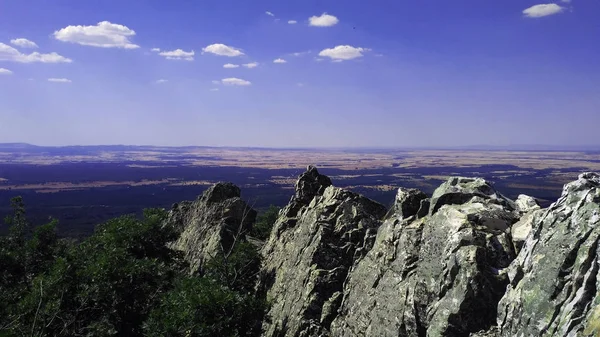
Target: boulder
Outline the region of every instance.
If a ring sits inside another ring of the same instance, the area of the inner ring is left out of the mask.
[[[502,205],[508,205],[512,202],[500,194],[492,187],[491,183],[481,178],[452,177],[435,190],[431,199],[429,214],[432,215],[439,210],[440,207],[444,205],[462,204],[469,201],[474,197],[479,197],[491,202],[495,202]]]
[[[204,192],[198,199],[192,202],[184,202],[173,205],[165,224],[179,229],[180,237],[170,247],[183,252],[184,258],[190,264],[191,273],[201,272],[203,264],[209,259],[224,251],[227,252],[232,246],[235,240],[244,240],[246,234],[254,223],[257,213],[240,198],[240,189],[232,183],[217,183]]]
[[[424,209],[423,204],[425,202],[427,202],[427,198],[426,194],[421,191],[417,189],[412,189],[400,187],[397,192],[395,199],[394,206],[390,209],[386,218],[391,216],[395,214],[404,218],[418,215],[420,210]],[[427,209],[428,211],[428,204]]]
[[[515,201],[516,210],[523,214],[526,213],[541,209],[540,205],[539,204],[535,198],[522,194],[521,193]]]

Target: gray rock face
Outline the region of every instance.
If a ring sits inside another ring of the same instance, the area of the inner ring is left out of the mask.
[[[492,187],[490,183],[481,178],[454,177],[449,179],[438,188],[435,191],[431,199],[429,214],[431,215],[438,211],[440,207],[444,205],[461,204],[468,202],[474,197],[479,197],[491,202],[495,202],[502,205],[506,205],[512,203],[512,202],[500,194]]]
[[[532,233],[528,236],[517,258],[509,267],[510,284],[498,307],[498,324],[501,336],[600,336],[600,278],[598,272],[600,265],[600,252],[597,247],[600,240],[600,175],[589,173],[579,175],[579,180],[565,185],[561,198],[536,218],[533,224]]]
[[[185,258],[190,264],[192,272],[201,271],[202,266],[206,260],[217,255],[222,249],[228,251],[233,243],[234,236],[241,232],[240,239],[244,239],[244,234],[250,229],[256,218],[256,212],[247,205],[240,197],[240,188],[230,183],[217,183],[204,192],[198,199],[192,202],[185,202],[174,205],[168,216],[167,223],[182,231],[180,237],[172,244],[172,248],[183,252]]]
[[[533,227],[538,221],[540,216],[543,214],[543,210],[539,209],[534,209],[523,215],[519,221],[512,226],[510,230],[511,236],[512,241],[516,252],[518,253],[521,249]]]
[[[400,187],[397,192],[394,205],[392,209],[390,209],[386,218],[394,215],[399,216],[403,218],[407,218],[413,216],[418,215],[420,210],[426,209],[422,206],[422,202],[427,202],[427,198],[426,194],[421,191],[417,189],[411,189]],[[428,211],[429,205],[426,203],[427,209],[425,213]],[[424,212],[422,210],[420,216],[422,216]]]
[[[526,213],[541,209],[536,199],[532,197],[522,194],[520,194],[515,202],[516,207],[519,212],[523,214],[524,213]]]
[[[397,215],[387,220],[380,228],[373,247],[351,272],[344,288],[343,298],[339,313],[331,327],[331,336],[468,336],[470,332],[485,330],[494,324],[496,319],[496,306],[508,282],[508,278],[497,271],[506,268],[515,256],[510,240],[505,230],[518,219],[513,203],[496,192],[490,184],[482,179],[452,178],[435,191],[431,200],[430,215],[416,220]]]
[[[337,311],[342,299],[343,285],[349,272],[357,262],[370,248],[377,230],[386,211],[384,206],[354,193],[331,186],[331,181],[327,177],[320,175],[314,167],[309,167],[308,171],[301,176],[296,186],[296,192],[290,203],[283,211],[262,251],[264,262],[259,288],[265,290],[268,299],[272,301],[272,306],[268,314],[269,318],[264,324],[265,336],[328,336],[330,323],[337,316]]]

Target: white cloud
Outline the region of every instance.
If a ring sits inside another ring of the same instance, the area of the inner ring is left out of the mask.
[[[561,2],[566,3],[571,3],[571,0],[561,0]]]
[[[23,63],[32,63],[36,62],[45,63],[70,63],[73,61],[70,59],[62,56],[54,52],[53,53],[43,54],[38,52],[34,52],[30,54],[23,54],[13,47],[0,42],[0,61],[11,61]]]
[[[237,68],[240,66],[236,64],[226,63],[228,64],[224,64],[223,67],[223,68],[230,69]]]
[[[154,52],[159,52],[162,50],[159,48],[152,48],[151,51]]]
[[[212,80],[212,82],[211,80],[212,84],[219,85],[221,84],[221,81],[217,80]]]
[[[309,18],[309,24],[310,26],[321,27],[328,27],[336,25],[339,21],[340,20],[336,17],[332,15],[326,14],[328,13],[324,13],[320,16],[313,16]]]
[[[244,53],[238,49],[222,44],[213,44],[201,49],[206,53],[211,53],[216,55],[232,57],[245,55],[244,54]]]
[[[251,69],[256,67],[260,64],[256,62],[250,62],[252,63],[243,64],[244,67]]]
[[[313,59],[317,62],[321,62],[325,60],[322,58],[317,58]]]
[[[210,91],[219,91],[219,88],[211,88]]]
[[[538,18],[560,13],[565,8],[553,3],[551,4],[541,4],[535,5],[524,10],[523,9],[523,13],[526,17],[533,18]]]
[[[266,14],[273,17],[275,16],[272,12],[268,11],[266,11],[265,14]]]
[[[70,79],[64,78],[48,78],[48,82],[63,83],[71,83],[72,81]]]
[[[30,40],[23,38],[16,38],[18,39],[13,39],[9,42],[12,44],[19,47],[24,48],[38,48],[38,45],[34,42]]]
[[[123,25],[115,24],[107,21],[103,21],[93,26],[68,26],[59,30],[54,32],[54,36],[57,40],[74,43],[82,45],[106,48],[117,48],[132,49],[139,48],[139,46],[131,42],[130,38],[136,35],[135,31]]]
[[[282,64],[287,63],[287,61],[283,59],[279,58],[277,60],[276,58],[273,62],[273,63]]]
[[[159,79],[157,80],[153,83],[160,84],[165,83],[169,81],[165,79]]]
[[[324,57],[328,57],[335,61],[339,61],[355,59],[363,56],[362,52],[368,51],[368,49],[364,48],[357,47],[353,47],[349,45],[340,45],[335,47],[322,50],[319,54],[319,56]]]
[[[251,85],[251,81],[250,83],[249,81],[237,78],[224,78],[226,79],[222,79],[221,82],[223,85],[247,86]]]
[[[193,61],[194,59],[195,52],[193,50],[189,52],[186,52],[181,49],[175,49],[177,50],[169,51],[164,51],[159,53],[160,56],[164,56],[166,59],[171,60],[180,60]]]
[[[14,73],[10,70],[5,68],[0,68],[0,75],[10,75]]]
[[[290,20],[289,19],[288,24],[297,24],[297,21],[295,20]]]

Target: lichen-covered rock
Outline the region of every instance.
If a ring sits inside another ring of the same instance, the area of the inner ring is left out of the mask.
[[[526,213],[541,209],[540,205],[539,204],[535,198],[522,194],[521,193],[515,201],[516,210],[523,214]]]
[[[343,299],[339,312],[331,327],[331,336],[467,336],[471,333],[487,329],[496,322],[496,304],[502,296],[508,280],[499,270],[506,268],[515,256],[510,240],[505,231],[518,219],[514,203],[497,193],[489,183],[482,179],[452,178],[435,191],[431,200],[430,215],[422,218],[404,218],[401,214],[388,219],[380,228],[373,247],[351,272],[345,285]]]
[[[256,219],[256,212],[240,198],[240,189],[232,183],[217,183],[204,192],[198,199],[192,202],[184,202],[174,205],[168,216],[166,223],[178,229],[181,233],[180,237],[170,247],[182,251],[186,260],[190,265],[191,272],[200,271],[205,261],[224,251],[228,252],[236,237],[242,241]]]
[[[386,218],[394,215],[406,218],[417,215],[422,208],[423,210],[422,203],[426,201],[427,197],[425,193],[417,189],[412,189],[400,187],[397,192],[395,199],[394,206],[390,209]],[[427,211],[429,207],[427,204]]]
[[[511,238],[516,252],[519,253],[523,245],[533,227],[537,222],[539,218],[543,213],[543,210],[539,209],[534,209],[523,215],[519,221],[512,226],[510,230],[511,234]]]
[[[507,206],[513,202],[500,194],[492,187],[491,183],[481,178],[452,177],[435,190],[431,199],[429,214],[431,215],[438,211],[443,205],[462,204],[468,202],[474,197],[479,197],[492,202]],[[514,204],[510,206],[514,208]]]
[[[508,272],[512,282],[498,307],[498,325],[502,336],[600,336],[600,278],[598,274],[600,263],[600,252],[597,247],[600,240],[600,176],[592,173],[586,173],[579,176],[577,181],[565,185],[561,197],[538,217],[517,258],[510,266]]]
[[[291,217],[295,217],[298,211],[303,207],[309,204],[314,197],[318,195],[322,195],[327,187],[332,185],[330,178],[319,173],[315,166],[307,166],[306,172],[302,173],[296,183],[295,192],[290,201],[283,211],[286,216]]]
[[[260,280],[259,289],[263,290],[272,304],[264,324],[265,336],[327,336],[331,321],[335,318],[342,299],[343,285],[349,272],[355,264],[369,250],[381,220],[386,212],[385,207],[358,194],[331,186],[331,181],[318,173],[314,167],[309,167],[308,171],[301,176],[296,186],[296,193],[277,221],[271,234],[262,251],[264,262]]]

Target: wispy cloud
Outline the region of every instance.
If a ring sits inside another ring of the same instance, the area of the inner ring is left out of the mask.
[[[204,53],[210,53],[221,56],[235,57],[244,55],[244,53],[240,50],[233,47],[218,43],[219,44],[212,44],[202,49]]]
[[[524,10],[523,9],[523,13],[526,17],[533,18],[538,18],[552,15],[560,13],[564,11],[565,8],[553,3],[550,4],[541,4],[535,5]]]
[[[212,92],[216,91],[219,91],[219,88],[212,88],[208,91],[214,91]]]
[[[223,68],[230,69],[237,68],[240,66],[236,64],[226,63],[228,64],[224,64],[223,67]]]
[[[18,39],[13,39],[9,42],[12,44],[19,47],[24,48],[38,48],[38,45],[34,42],[25,38],[16,38]]]
[[[368,49],[359,47],[355,47],[348,45],[340,45],[335,47],[322,50],[319,54],[319,56],[324,57],[328,57],[335,61],[341,61],[355,59],[363,56],[363,52],[368,51]]]
[[[249,81],[237,78],[224,78],[226,79],[222,79],[221,82],[223,85],[234,86],[247,86],[251,85],[251,82]]]
[[[10,70],[5,68],[0,68],[0,75],[10,75],[14,73]]]
[[[54,52],[52,53],[43,54],[38,52],[34,52],[30,54],[25,54],[20,52],[15,48],[0,42],[0,61],[12,61],[22,63],[33,63],[37,62],[42,63],[70,63],[73,61],[70,59],[62,56]]]
[[[249,69],[251,69],[256,67],[260,64],[256,62],[250,62],[252,63],[243,64],[243,66]]]
[[[169,81],[166,79],[159,79],[155,81],[154,82],[154,83],[159,84],[165,83]]]
[[[162,50],[159,48],[152,48],[151,51],[154,52],[159,52]]]
[[[61,83],[71,83],[72,81],[70,79],[64,78],[48,78],[48,82]]]
[[[299,57],[310,54],[311,52],[309,49],[308,51],[296,52],[289,54],[289,55],[297,57]]]
[[[80,45],[107,48],[112,48],[135,49],[140,47],[129,40],[136,35],[135,31],[123,25],[115,24],[108,21],[102,21],[95,25],[91,26],[85,26],[79,25],[75,26],[71,25],[54,32],[54,37],[58,40],[65,42],[75,43]]]
[[[287,63],[287,61],[281,58],[277,58],[279,59],[276,59],[272,62],[278,64],[282,64]]]
[[[297,21],[295,20],[290,20],[289,19],[288,24],[297,24]]]
[[[187,52],[181,49],[175,49],[177,50],[169,51],[165,51],[159,52],[159,54],[169,60],[180,60],[193,61],[194,59],[195,52],[193,50],[189,52]]]
[[[275,16],[272,12],[268,11],[266,11],[265,14],[266,14],[273,17]]]
[[[332,15],[326,14],[328,13],[323,13],[322,15],[318,16],[313,16],[309,18],[309,24],[310,26],[321,27],[328,27],[336,25],[339,21],[340,20],[336,17]]]

